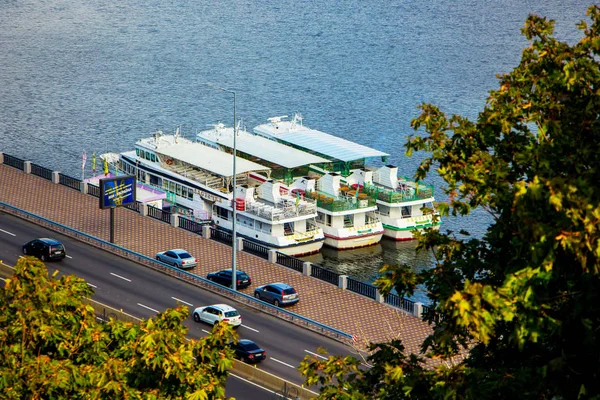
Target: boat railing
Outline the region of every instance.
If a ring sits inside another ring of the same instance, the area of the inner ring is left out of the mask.
[[[354,191],[350,194],[336,196],[332,194],[320,191],[310,191],[306,193],[306,198],[316,199],[317,207],[333,212],[340,212],[376,206],[376,198],[364,193],[356,195]]]
[[[219,189],[223,187],[223,178],[204,171],[199,170],[188,165],[178,163],[168,166],[162,166],[177,174],[184,177],[195,181],[208,187]],[[238,182],[238,184],[243,184],[246,182]]]
[[[426,199],[434,197],[434,185],[415,182],[400,181],[396,189],[385,188],[385,187],[378,185],[366,185],[362,190],[370,196],[374,196],[379,200],[389,203],[399,203]]]
[[[317,207],[315,203],[304,201],[290,201],[280,202],[273,205],[257,201],[244,201],[244,210],[249,213],[271,221],[278,221],[294,217],[315,215]]]

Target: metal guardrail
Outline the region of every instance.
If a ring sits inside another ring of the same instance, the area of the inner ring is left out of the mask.
[[[139,213],[140,206],[141,202],[137,201],[134,203],[125,205],[124,207]]]
[[[299,272],[303,272],[303,261],[297,258],[285,254],[280,252],[276,252],[276,259],[278,264],[282,265]]]
[[[155,207],[149,205],[147,208],[148,208],[148,216],[160,220],[164,222],[169,223],[171,222],[171,213],[165,211],[159,208]]]
[[[52,181],[52,173],[53,171],[47,168],[41,166],[37,164],[32,163],[31,166],[31,174],[41,177],[48,180]]]
[[[411,314],[415,315],[415,302],[404,298],[402,298],[395,294],[391,293],[384,297],[385,303],[401,309]]]
[[[202,232],[203,226],[209,224],[207,223],[199,223],[195,221],[180,216],[178,219],[178,227],[183,229],[197,234],[201,236],[202,236]]]
[[[79,231],[2,202],[0,202],[0,209],[22,218],[84,242],[132,261],[142,264],[176,278],[225,296],[233,300],[299,325],[333,338],[344,341],[352,339],[352,335],[341,331],[305,317],[257,299],[252,296],[230,289],[189,272],[178,269],[154,259]]]
[[[243,240],[243,249],[244,251],[255,255],[268,260],[269,250],[270,250],[268,247],[260,245],[251,241],[244,239]]]
[[[232,235],[226,232],[225,232],[213,227],[210,228],[211,232],[211,239],[213,239],[222,243],[227,244],[231,246],[232,244]]]
[[[351,278],[347,278],[347,290],[357,293],[370,298],[375,299],[377,291],[375,286],[356,280]]]
[[[322,267],[315,264],[311,264],[311,272],[310,276],[321,280],[335,285],[339,285],[339,278],[340,274],[337,273]]]
[[[21,171],[25,171],[24,170],[25,161],[16,157],[6,154],[4,154],[4,164],[8,165],[15,168],[20,169]]]
[[[94,197],[99,198],[100,194],[100,190],[99,186],[96,186],[88,183],[87,188],[88,186],[88,194],[92,195]]]
[[[79,191],[81,190],[81,182],[80,180],[61,173],[59,173],[59,184],[72,188]]]

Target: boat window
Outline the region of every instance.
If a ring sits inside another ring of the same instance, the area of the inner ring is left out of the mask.
[[[326,221],[326,225],[329,226],[331,226],[332,222],[332,217],[331,215],[327,215]]]
[[[349,228],[354,226],[353,221],[352,215],[344,215],[344,226],[345,228]]]
[[[150,154],[149,152],[145,152],[145,158],[148,160],[150,160]]]
[[[285,223],[284,224],[284,233],[285,235],[289,235],[293,234],[293,227],[292,223],[287,222]]]
[[[158,176],[152,175],[150,175],[150,184],[157,185],[155,186],[160,186],[160,182]]]
[[[182,186],[179,184],[177,184],[176,187],[176,191],[177,195],[181,196],[182,194]]]
[[[228,220],[228,212],[225,208],[216,206],[217,214],[221,219]]]
[[[402,209],[402,217],[411,217],[411,207],[409,206],[403,206]]]
[[[140,155],[140,151],[137,147],[136,149],[136,155],[139,156]]]

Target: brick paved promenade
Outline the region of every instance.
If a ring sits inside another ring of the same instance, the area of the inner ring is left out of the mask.
[[[417,318],[354,293],[342,290],[334,286],[243,252],[238,252],[237,267],[252,276],[253,284],[242,292],[252,295],[255,287],[266,283],[280,281],[293,285],[297,290],[301,299],[299,303],[286,309],[326,325],[356,336],[362,341],[386,341],[394,337],[401,338],[408,351],[418,353],[421,343],[431,330],[429,326]],[[97,198],[35,176],[26,174],[14,168],[0,164],[0,201],[104,240],[109,241],[109,210],[99,210]],[[196,235],[149,217],[144,217],[128,209],[116,209],[115,243],[121,246],[153,258],[157,252],[173,248],[185,248],[198,259],[199,266],[191,272],[204,277],[208,272],[231,267],[231,247]]]

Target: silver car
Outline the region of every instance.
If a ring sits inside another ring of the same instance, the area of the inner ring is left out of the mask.
[[[197,264],[197,259],[190,255],[186,250],[180,249],[173,249],[166,251],[157,253],[156,258],[157,260],[176,267],[183,269],[187,269],[195,267]]]

